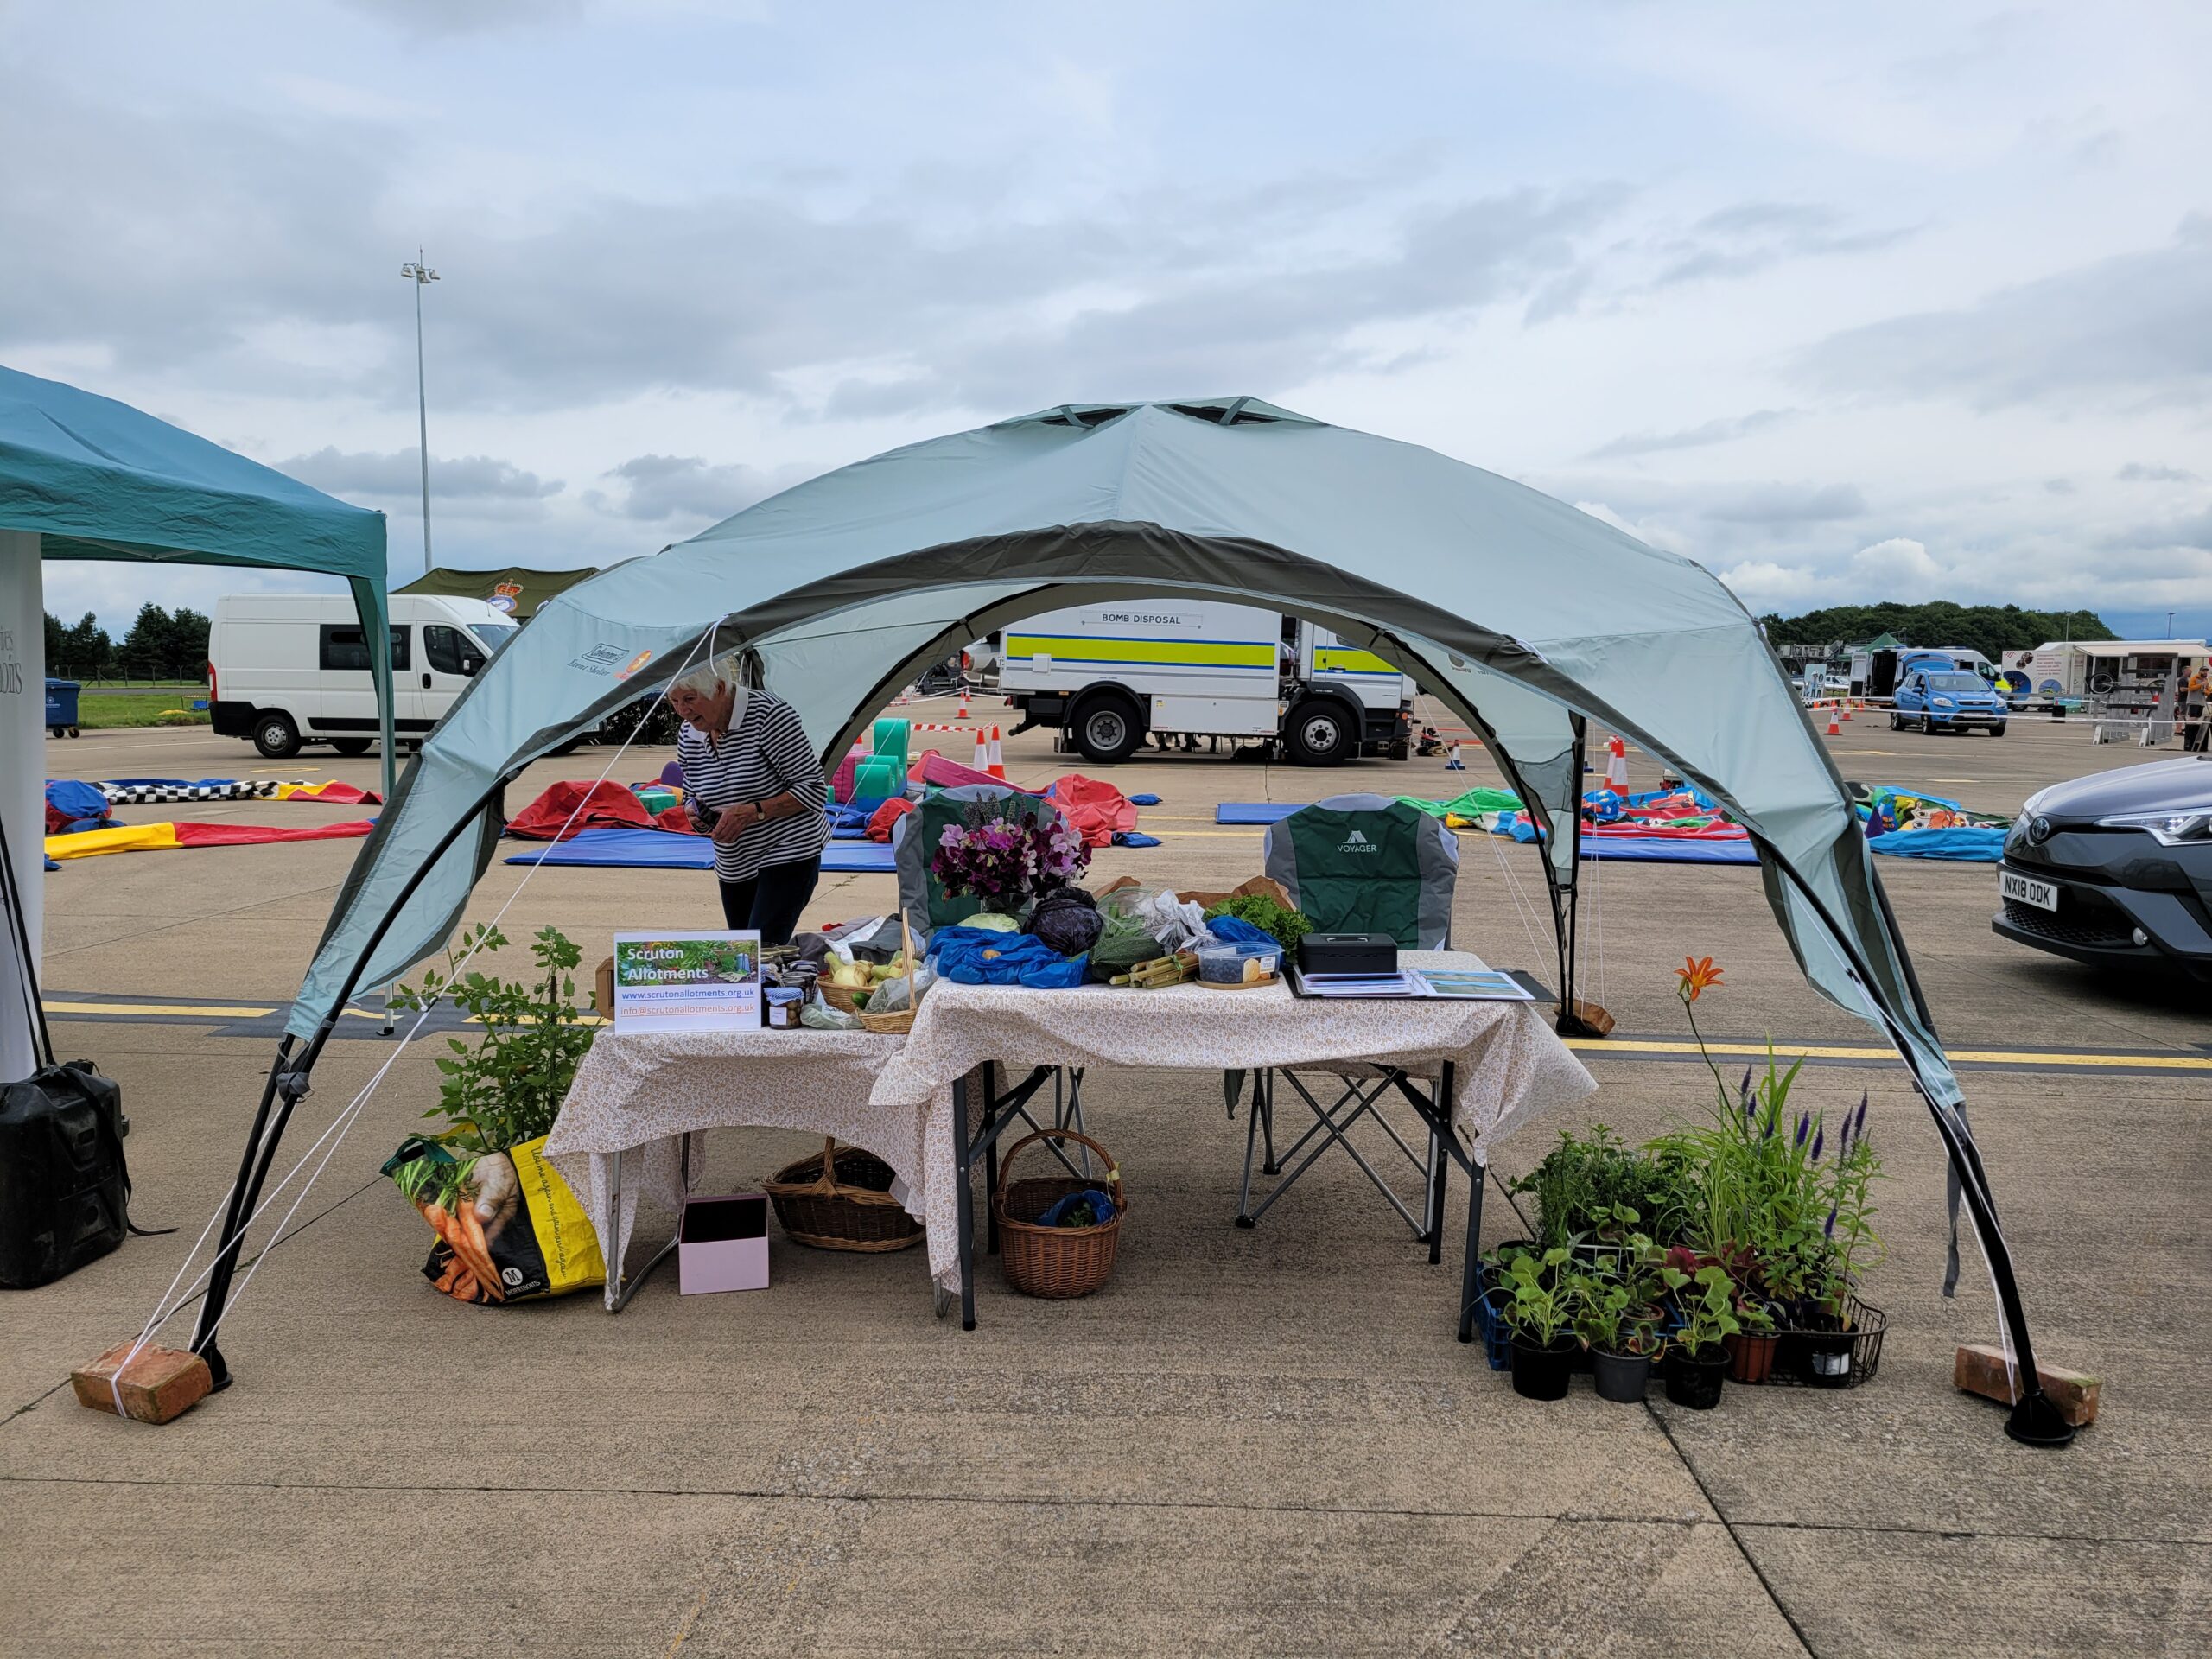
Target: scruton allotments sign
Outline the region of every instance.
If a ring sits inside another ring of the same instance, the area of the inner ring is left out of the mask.
[[[758,931],[620,932],[614,936],[614,1027],[617,1032],[676,1032],[754,1028],[761,1025],[761,936]]]

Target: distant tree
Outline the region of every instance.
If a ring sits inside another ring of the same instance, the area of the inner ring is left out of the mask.
[[[93,614],[88,612],[74,626],[66,626],[50,613],[45,617],[46,654],[48,671],[60,677],[86,677],[98,674],[113,656],[113,644]]]
[[[1963,607],[1949,601],[1915,605],[1886,601],[1876,604],[1827,607],[1794,617],[1766,619],[1771,643],[1803,645],[1861,644],[1885,632],[1906,645],[1927,646],[1961,645],[1976,650],[1994,661],[2005,651],[2018,652],[2059,639],[2098,640],[2118,637],[2091,611],[2055,612],[2028,610],[2014,605]]]

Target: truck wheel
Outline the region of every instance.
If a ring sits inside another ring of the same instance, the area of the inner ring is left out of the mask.
[[[253,737],[256,747],[264,757],[273,759],[288,759],[298,754],[302,747],[296,727],[289,716],[281,710],[270,710],[256,714]]]
[[[1116,764],[1127,759],[1139,747],[1143,736],[1137,709],[1126,697],[1103,694],[1086,700],[1079,708],[1072,725],[1076,745],[1087,759],[1096,764]]]
[[[1285,740],[1294,762],[1307,766],[1332,766],[1345,763],[1356,756],[1358,741],[1356,730],[1340,705],[1326,698],[1309,698],[1293,708],[1285,727]]]
[[[372,747],[372,740],[362,738],[338,738],[331,740],[331,747],[340,755],[348,757],[357,757],[366,753]]]

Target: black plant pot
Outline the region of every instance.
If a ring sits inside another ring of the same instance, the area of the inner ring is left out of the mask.
[[[1665,1395],[1670,1402],[1693,1410],[1710,1410],[1719,1404],[1730,1361],[1726,1349],[1716,1346],[1694,1357],[1677,1351],[1669,1355],[1666,1365]]]
[[[1615,1402],[1640,1403],[1644,1398],[1652,1362],[1648,1355],[1619,1354],[1592,1350],[1592,1367],[1596,1390],[1601,1398]]]
[[[1560,1338],[1548,1347],[1534,1344],[1516,1333],[1511,1339],[1510,1374],[1513,1390],[1524,1398],[1549,1401],[1564,1398],[1568,1392],[1577,1344],[1570,1338]]]
[[[1853,1360],[1854,1332],[1808,1333],[1802,1338],[1798,1353],[1799,1374],[1808,1386],[1839,1389],[1851,1386]]]

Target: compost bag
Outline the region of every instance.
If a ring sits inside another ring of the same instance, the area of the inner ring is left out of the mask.
[[[465,1302],[500,1305],[602,1285],[607,1273],[597,1236],[582,1205],[544,1156],[543,1135],[499,1153],[461,1156],[438,1142],[410,1136],[382,1167],[439,1236],[422,1270],[435,1288]]]

